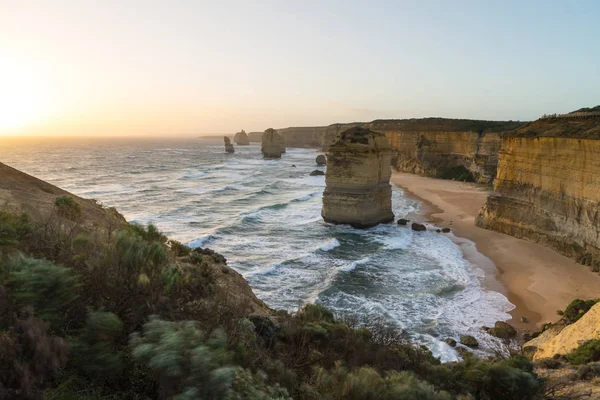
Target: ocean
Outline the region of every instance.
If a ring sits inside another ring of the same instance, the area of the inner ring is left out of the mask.
[[[466,334],[474,335],[480,342],[479,354],[491,353],[502,345],[480,328],[508,318],[513,305],[501,294],[483,286],[484,271],[464,259],[461,249],[447,236],[430,231],[420,232],[392,224],[361,230],[325,223],[320,216],[322,192],[325,186],[324,176],[308,176],[311,171],[326,168],[315,165],[316,149],[288,148],[281,160],[263,160],[260,151],[260,144],[237,146],[235,154],[225,154],[222,140],[190,138],[186,139],[93,139],[1,141],[0,146],[0,161],[81,196],[99,200],[103,205],[116,207],[130,222],[153,223],[170,237],[195,247],[208,247],[224,254],[230,266],[246,277],[257,296],[273,308],[293,311],[307,303],[320,303],[341,314],[354,314],[361,318],[383,318],[416,343],[423,344],[444,361],[456,360],[460,356],[443,340]],[[397,219],[418,211],[421,203],[405,196],[400,188],[393,188],[393,209]]]

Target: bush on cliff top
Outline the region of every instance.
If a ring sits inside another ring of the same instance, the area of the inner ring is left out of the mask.
[[[600,301],[600,299],[596,299],[586,300],[576,299],[569,304],[565,310],[563,314],[569,323],[574,323],[580,319],[588,311],[597,303]]]
[[[0,398],[41,398],[43,393],[53,399],[150,398],[186,398],[281,399],[326,399],[401,398],[444,399],[462,395],[477,399],[513,398],[518,399],[538,399],[543,389],[541,381],[532,373],[531,363],[520,357],[487,361],[470,358],[463,362],[443,365],[426,350],[413,346],[399,335],[376,321],[361,325],[349,318],[342,320],[321,305],[307,305],[294,316],[279,312],[276,323],[266,316],[248,316],[248,305],[214,290],[214,274],[220,273],[225,258],[195,252],[183,257],[155,227],[134,226],[109,237],[90,232],[88,236],[48,235],[44,229],[32,229],[26,242],[17,242],[16,247],[28,256],[33,248],[36,255],[48,260],[23,257],[0,261],[0,328],[6,334],[0,335]]]

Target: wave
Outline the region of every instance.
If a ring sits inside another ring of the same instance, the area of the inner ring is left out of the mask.
[[[186,243],[187,246],[193,249],[205,246],[208,242],[215,240],[217,237],[211,234],[204,236],[193,240]]]
[[[361,265],[367,264],[371,261],[371,257],[365,257],[365,258],[357,260],[347,265],[340,268],[339,267],[339,271],[348,272],[353,270],[357,267]]]
[[[341,245],[339,241],[338,240],[334,238],[329,241],[324,245],[318,249],[325,252],[330,251]]]

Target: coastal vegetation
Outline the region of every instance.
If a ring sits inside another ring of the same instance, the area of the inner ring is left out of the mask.
[[[81,230],[81,222],[58,210],[42,221],[17,213],[0,211],[0,398],[36,399],[264,399],[550,399],[548,382],[535,373],[533,364],[521,354],[483,360],[464,352],[464,361],[442,364],[426,349],[413,345],[381,321],[360,321],[350,316],[337,316],[320,305],[307,305],[293,314],[272,310],[262,305],[227,266],[224,257],[207,249],[192,249],[163,235],[156,227],[127,224],[117,231]],[[597,343],[587,344],[571,357],[578,363],[597,360]],[[71,209],[77,209],[69,200],[57,202]]]

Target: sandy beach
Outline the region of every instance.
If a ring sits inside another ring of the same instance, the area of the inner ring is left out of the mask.
[[[422,200],[424,204],[419,214],[411,216],[411,220],[418,222],[430,222],[439,227],[451,227],[453,240],[460,245],[467,260],[486,271],[485,284],[489,288],[503,293],[516,307],[511,313],[512,317],[511,324],[522,330],[533,330],[536,325],[558,319],[556,311],[562,310],[575,298],[597,298],[600,292],[600,275],[549,248],[524,240],[476,227],[474,221],[491,188],[476,184],[428,178],[410,174],[393,172],[392,182],[405,190],[407,196]],[[523,316],[528,319],[529,323],[520,322]]]

